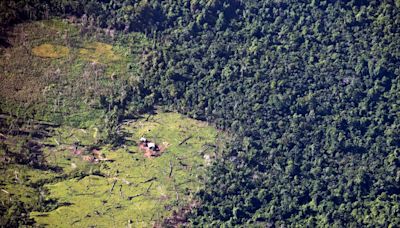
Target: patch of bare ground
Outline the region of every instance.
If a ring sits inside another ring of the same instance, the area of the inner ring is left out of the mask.
[[[189,204],[183,207],[178,210],[173,211],[171,216],[165,219],[161,222],[155,224],[153,228],[172,227],[176,228],[179,227],[188,227],[188,225],[189,225],[187,220],[188,216],[193,209],[199,206],[199,202],[195,201],[194,201]]]

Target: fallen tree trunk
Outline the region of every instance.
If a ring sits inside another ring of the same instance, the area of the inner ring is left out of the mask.
[[[187,137],[182,141],[178,144],[179,146],[183,144],[193,137],[194,136],[189,136]]]

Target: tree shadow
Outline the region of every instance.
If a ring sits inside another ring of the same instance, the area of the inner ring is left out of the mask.
[[[10,37],[10,36],[7,31],[6,29],[1,29],[0,27],[0,48],[7,48],[12,47],[11,43],[8,41],[8,37]]]

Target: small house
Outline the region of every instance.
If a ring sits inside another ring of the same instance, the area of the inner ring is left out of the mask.
[[[140,140],[141,143],[147,143],[147,139],[145,137],[141,137]]]
[[[156,147],[155,143],[148,143],[148,148],[151,150],[155,150],[156,148]]]

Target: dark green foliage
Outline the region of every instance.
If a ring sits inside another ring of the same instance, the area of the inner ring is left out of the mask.
[[[5,206],[4,201],[0,206],[0,216],[3,220],[0,220],[0,226],[3,227],[15,227],[28,226],[32,226],[33,222],[33,221],[29,216],[29,212],[27,208],[28,208],[23,202],[19,201],[14,201],[16,202],[8,202]]]
[[[152,91],[157,100],[193,117],[210,121],[218,127],[235,133],[236,137],[225,156],[218,161],[210,172],[210,178],[206,184],[206,190],[200,194],[203,205],[192,215],[194,224],[231,225],[249,223],[263,225],[281,224],[357,226],[368,225],[384,226],[399,225],[400,164],[389,163],[390,158],[399,157],[399,98],[400,10],[392,1],[379,2],[373,1],[368,3],[315,1],[311,3],[259,1],[243,1],[237,4],[233,13],[224,1],[213,1],[219,6],[203,6],[192,15],[198,20],[187,19],[184,13],[175,20],[185,22],[175,30],[165,33],[166,45],[150,52],[151,58],[143,63],[147,71],[152,77],[145,86],[158,89]],[[383,203],[386,209],[377,210]],[[214,17],[207,16],[210,11]]]
[[[136,0],[118,1],[108,0],[104,1],[88,0],[83,1],[69,0],[68,1],[62,0],[33,0],[5,0],[0,2],[0,26],[5,26],[25,20],[47,19],[53,16],[60,16],[75,15],[79,17],[83,16],[82,24],[91,23],[100,27],[114,29],[129,31],[143,31],[148,32],[158,27],[163,27],[164,16],[160,3],[156,1]]]

